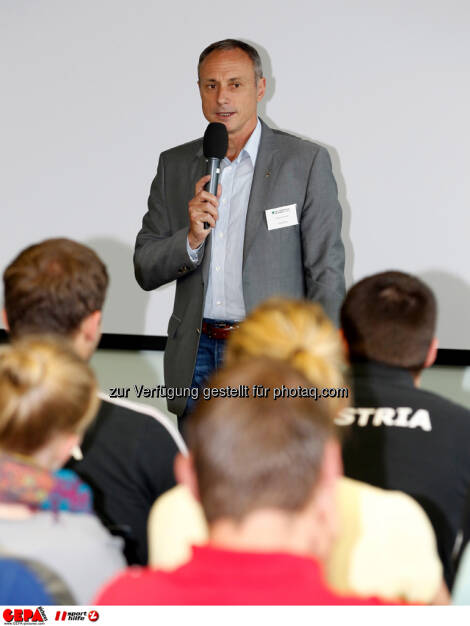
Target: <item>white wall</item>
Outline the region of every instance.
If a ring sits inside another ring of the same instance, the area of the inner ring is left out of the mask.
[[[196,60],[203,47],[213,40],[230,36],[245,38],[261,51],[269,88],[260,113],[270,124],[324,144],[330,151],[343,207],[348,283],[369,273],[393,267],[419,273],[438,291],[441,307],[439,334],[443,348],[470,348],[468,234],[470,230],[469,124],[470,84],[468,80],[470,5],[466,0],[354,0],[293,0],[286,2],[240,0],[231,4],[164,2],[153,0],[37,0],[3,0],[0,6],[0,66],[2,138],[0,144],[0,205],[4,221],[0,242],[0,269],[24,246],[45,237],[65,235],[91,244],[108,263],[113,277],[103,325],[106,332],[165,334],[174,291],[170,285],[150,295],[141,291],[133,279],[132,251],[160,150],[201,135],[205,127],[196,86]]]
[[[143,399],[137,398],[133,385],[150,387],[164,385],[163,368],[163,352],[157,351],[144,351],[140,352],[132,351],[98,350],[92,358],[91,364],[96,373],[100,388],[103,392],[110,394],[112,388],[126,389],[131,388],[127,398],[134,402],[141,402],[152,405],[166,413],[176,422],[176,416],[168,411],[165,400],[155,398]]]

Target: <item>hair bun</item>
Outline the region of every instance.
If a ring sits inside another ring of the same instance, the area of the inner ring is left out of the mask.
[[[98,404],[96,393],[96,380],[90,367],[72,350],[70,345],[53,337],[30,336],[13,342],[0,350],[0,449],[29,455],[47,445],[57,433],[80,433],[94,415]]]
[[[42,359],[34,358],[24,350],[19,350],[13,351],[9,350],[2,353],[0,357],[0,366],[5,376],[14,387],[19,391],[24,392],[31,388],[38,386],[44,379],[46,371],[46,365]]]

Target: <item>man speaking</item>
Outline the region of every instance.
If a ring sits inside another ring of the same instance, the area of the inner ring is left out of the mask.
[[[318,145],[270,128],[257,117],[257,105],[264,96],[266,84],[258,51],[242,41],[227,39],[210,45],[199,55],[198,82],[204,116],[208,121],[225,124],[228,135],[227,155],[222,161],[217,197],[204,189],[209,179],[201,138],[164,152],[160,156],[157,173],[151,187],[148,209],[136,241],[134,263],[136,279],[143,289],[150,290],[177,279],[174,309],[168,325],[168,338],[164,360],[166,387],[183,388],[201,385],[222,359],[225,339],[250,310],[269,296],[282,295],[319,301],[335,322],[344,296],[344,250],[341,238],[341,210],[328,152]],[[170,410],[181,416],[186,408],[186,397],[176,397],[167,403]]]

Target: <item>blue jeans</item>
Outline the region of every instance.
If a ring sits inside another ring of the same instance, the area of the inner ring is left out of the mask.
[[[201,390],[212,373],[219,368],[222,363],[226,341],[223,339],[214,339],[203,333],[201,333],[191,387]],[[183,432],[183,427],[189,414],[194,410],[196,401],[189,397],[184,411],[179,420],[179,427]],[[201,392],[199,396],[201,399]]]

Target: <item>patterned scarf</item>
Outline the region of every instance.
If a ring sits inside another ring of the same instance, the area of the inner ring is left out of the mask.
[[[52,473],[34,464],[34,462],[25,457],[0,454],[0,503],[21,504],[28,506],[32,510],[44,510],[92,513],[92,497],[90,488],[80,481],[79,477],[71,470],[62,470]]]

